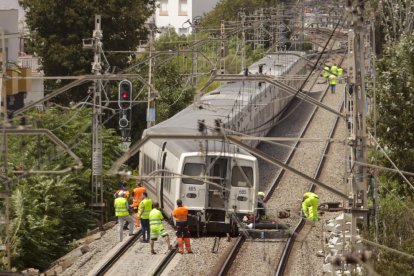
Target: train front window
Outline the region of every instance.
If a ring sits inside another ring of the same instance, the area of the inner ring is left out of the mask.
[[[234,166],[232,169],[232,179],[231,183],[232,187],[244,187],[249,188],[253,186],[253,168],[244,166]]]
[[[198,176],[200,177],[204,175],[205,168],[204,164],[194,163],[186,163],[184,167],[184,169],[183,174],[186,176]],[[192,178],[182,178],[182,182],[186,184],[203,184],[203,181],[194,179]]]

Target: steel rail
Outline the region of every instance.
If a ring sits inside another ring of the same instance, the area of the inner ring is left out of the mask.
[[[163,271],[167,268],[168,265],[173,259],[177,253],[177,242],[173,242],[175,243],[171,246],[175,249],[173,250],[169,250],[169,251],[163,259],[162,261],[157,267],[151,274],[153,276],[157,276],[161,275]]]
[[[277,269],[275,273],[276,276],[280,276],[284,274],[289,260],[290,254],[293,248],[297,236],[303,228],[307,219],[301,217],[300,221],[295,228],[293,232],[286,243],[285,247],[282,253],[282,255],[279,261]],[[314,175],[315,179],[319,177],[326,159],[326,154],[331,144],[328,140],[324,147],[323,153],[320,160]],[[339,117],[336,117],[332,125],[329,133],[329,137],[332,137],[338,123]],[[310,192],[313,192],[317,186],[312,183],[309,189]],[[343,100],[340,107],[343,108]]]
[[[244,243],[246,239],[247,238],[243,235],[242,235],[240,236],[239,236],[228,255],[227,256],[221,267],[221,268],[217,274],[219,276],[226,276],[229,271],[234,261],[235,260],[240,249]]]
[[[300,133],[299,138],[300,139],[296,140],[289,153],[287,158],[285,162],[286,164],[290,162],[290,161],[293,157],[297,147],[304,135],[310,124],[310,123],[314,117],[318,108],[319,107],[315,106],[312,111],[312,112]],[[270,199],[278,185],[286,170],[282,169],[280,169],[272,185],[268,191],[266,193],[264,200],[265,203]],[[326,95],[327,95],[328,87],[324,92],[319,101],[323,101]]]
[[[97,272],[95,272],[94,276],[101,276],[105,275],[105,273],[109,271],[111,267],[113,267],[117,262],[125,253],[130,247],[135,244],[135,243],[140,237],[142,234],[140,229],[134,236],[125,243],[123,245],[119,250],[100,267]]]
[[[290,254],[293,248],[297,236],[303,228],[307,219],[301,218],[299,222],[288,239],[284,248],[275,273],[276,276],[280,276],[284,274],[289,260]],[[320,159],[317,167],[314,174],[314,178],[317,179],[320,175],[323,166],[326,159],[326,154],[329,149],[331,143],[328,140],[332,138],[337,125],[338,125],[339,117],[338,115],[334,120],[330,129],[327,142],[326,142]],[[313,192],[316,188],[316,184],[315,186],[312,182],[308,191]],[[344,104],[344,100],[342,100],[338,110],[342,111]],[[343,60],[342,58],[341,63],[342,65]],[[315,107],[315,112],[317,109]]]

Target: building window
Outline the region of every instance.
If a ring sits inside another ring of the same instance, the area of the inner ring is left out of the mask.
[[[187,0],[179,0],[179,10],[178,15],[181,16],[187,16]]]
[[[168,0],[160,0],[159,3],[160,6],[159,7],[160,10],[159,13],[160,16],[168,16]]]
[[[188,35],[188,28],[178,28],[178,34],[181,35]]]

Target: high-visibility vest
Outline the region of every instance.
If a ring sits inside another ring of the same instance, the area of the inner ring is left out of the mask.
[[[328,78],[330,74],[330,71],[329,67],[326,66],[325,68],[324,66],[323,75],[325,78]]]
[[[343,73],[343,68],[339,67],[338,66],[337,73],[338,71],[338,76],[341,76]]]
[[[180,206],[182,207],[176,207],[173,211],[173,216],[175,217],[176,221],[187,221],[188,217],[188,208],[184,206]]]
[[[158,227],[158,226],[162,226],[162,221],[164,218],[161,212],[157,209],[153,209],[149,214],[149,223],[151,228]]]
[[[146,191],[145,187],[138,187],[133,190],[133,207],[138,207],[140,203],[143,199],[143,193],[146,192]]]
[[[336,85],[337,83],[337,77],[334,75],[330,75],[329,78],[329,84],[332,85]]]
[[[149,215],[152,209],[152,200],[150,198],[146,198],[140,203],[139,208],[139,212],[141,220],[142,219],[148,219],[149,217]]]
[[[305,193],[305,196],[309,196],[302,202],[302,209],[305,216],[310,219],[316,222],[317,220],[318,222],[318,211],[319,199],[318,195],[315,194],[310,192]]]
[[[310,197],[314,197],[319,198],[317,194],[310,192],[305,192],[307,193],[303,194],[309,198]]]
[[[119,197],[114,200],[115,211],[115,215],[118,217],[122,217],[127,216],[129,215],[128,208],[128,203],[126,198],[122,197]]]
[[[338,67],[336,65],[332,65],[334,66],[331,66],[331,73],[335,75],[336,77],[338,74]]]

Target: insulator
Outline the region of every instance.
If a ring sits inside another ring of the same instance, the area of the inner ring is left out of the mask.
[[[221,119],[215,119],[215,130],[218,132],[220,132],[221,128],[221,123],[222,125]]]
[[[202,133],[204,132],[205,128],[205,121],[204,119],[202,120],[198,120],[198,131]]]

